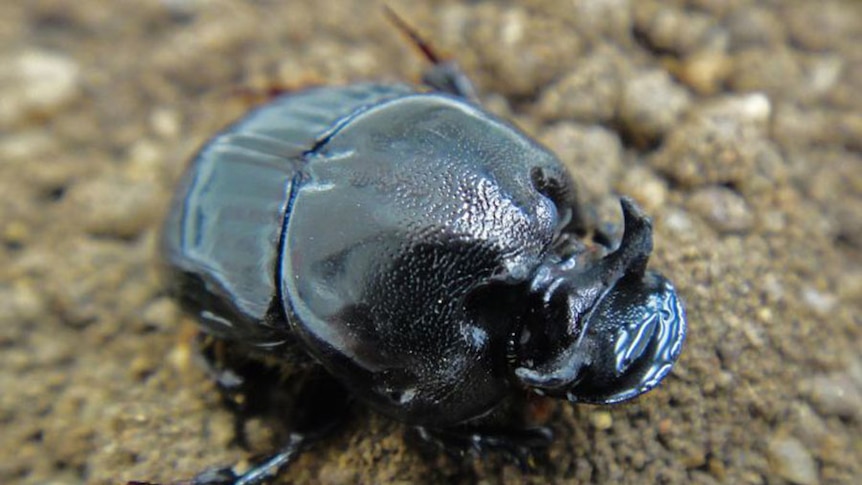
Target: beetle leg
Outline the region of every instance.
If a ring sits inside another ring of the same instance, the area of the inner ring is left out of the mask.
[[[238,474],[230,467],[207,470],[190,480],[189,485],[260,485],[275,477],[288,465],[310,444],[316,441],[313,437],[297,433],[291,433],[290,437],[281,450],[243,473]]]
[[[242,474],[236,474],[231,467],[203,472],[192,481],[192,485],[259,485],[278,475],[286,467],[302,452],[310,446],[326,438],[345,421],[352,398],[340,384],[328,376],[320,374],[306,382],[296,401],[290,420],[296,430],[290,433],[286,442],[281,449]]]
[[[244,473],[238,474],[230,467],[212,469],[203,472],[190,481],[190,485],[251,485],[263,483],[283,469],[308,447],[326,437],[346,418],[352,397],[339,383],[318,368],[309,368],[301,362],[293,366],[304,371],[293,378],[280,360],[271,358],[266,354],[250,354],[247,348],[236,343],[214,338],[203,333],[198,336],[201,352],[209,373],[215,381],[224,400],[233,413],[236,443],[244,449],[248,449],[244,423],[250,418],[257,416],[277,421],[283,428],[292,430],[281,449]]]
[[[413,27],[408,24],[389,7],[384,5],[384,13],[387,17],[422,53],[433,66],[423,72],[422,79],[424,84],[438,91],[455,95],[477,104],[479,101],[474,86],[466,74],[454,60],[441,57],[431,45],[419,35]]]
[[[436,63],[430,68],[425,71],[422,76],[423,83],[436,90],[458,96],[477,104],[479,101],[474,86],[455,60],[447,60]]]
[[[469,454],[481,456],[490,451],[501,452],[508,458],[514,461],[521,469],[526,471],[536,468],[536,459],[543,455],[553,438],[553,432],[547,427],[489,429],[479,429],[466,426],[462,427],[440,429],[417,426],[414,431],[424,442],[432,444],[439,448],[456,457],[463,457]]]
[[[223,401],[233,414],[234,442],[243,449],[248,449],[248,442],[245,430],[245,422],[252,416],[259,414],[260,410],[252,408],[253,404],[262,402],[254,396],[262,391],[254,385],[255,380],[246,378],[251,374],[250,362],[241,363],[236,361],[234,353],[230,351],[228,342],[210,336],[201,331],[198,336],[198,344],[200,348],[200,353],[207,373],[215,383]]]
[[[244,393],[242,388],[246,381],[231,368],[225,366],[224,357],[224,341],[216,339],[203,332],[199,332],[197,340],[205,370],[215,384],[223,401],[231,411],[233,416],[234,438],[235,443],[244,449],[248,448],[244,425],[245,420],[247,416],[242,407]]]

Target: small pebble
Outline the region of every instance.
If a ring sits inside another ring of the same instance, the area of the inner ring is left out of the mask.
[[[142,315],[142,321],[146,326],[163,330],[167,330],[174,327],[179,317],[179,309],[176,303],[173,299],[165,297],[161,297],[148,304],[144,309]]]
[[[620,99],[622,82],[628,74],[628,62],[618,50],[608,47],[596,49],[577,61],[573,68],[558,81],[543,91],[538,102],[538,115],[547,120],[579,120],[593,123],[611,121],[616,115],[616,110]]]
[[[21,221],[8,221],[0,234],[3,244],[13,247],[19,247],[25,245],[27,241],[31,236],[31,231],[28,225]]]
[[[786,22],[791,40],[802,48],[814,51],[836,49],[859,32],[859,20],[860,10],[857,2],[789,2],[787,11]]]
[[[790,48],[782,46],[778,48],[754,47],[735,53],[732,58],[732,69],[728,76],[728,83],[734,91],[745,92],[765,91],[775,98],[793,98],[802,75],[802,67],[799,59]]]
[[[840,81],[842,74],[846,68],[845,62],[840,56],[826,56],[813,60],[808,67],[809,70],[806,76],[806,86],[811,95],[817,95],[828,94],[836,85]]]
[[[624,45],[631,40],[631,28],[633,21],[633,14],[631,6],[631,0],[593,0],[572,2],[572,16],[577,26],[577,31],[579,35],[591,40],[597,39],[603,41],[609,38],[614,39],[617,44]]]
[[[128,162],[125,167],[124,175],[126,175],[130,181],[137,182],[145,182],[143,181],[155,182],[159,180],[164,163],[164,155],[162,147],[147,138],[142,138],[131,145],[128,154]]]
[[[810,453],[801,442],[792,437],[785,436],[771,438],[767,446],[767,457],[770,468],[773,473],[797,485],[815,485],[819,483],[816,463]]]
[[[857,355],[857,358],[850,365],[847,374],[848,376],[859,389],[862,389],[862,356]]]
[[[830,438],[830,434],[827,425],[818,412],[805,402],[796,402],[793,407],[792,423],[794,424],[794,435],[798,437],[802,443],[807,446],[816,447]]]
[[[126,239],[135,237],[151,227],[154,220],[160,216],[157,192],[153,183],[132,183],[113,177],[108,177],[91,180],[74,185],[65,201],[82,214],[84,230],[93,235],[114,237]]]
[[[726,21],[731,41],[730,50],[739,51],[749,47],[760,47],[773,46],[785,40],[786,36],[785,26],[779,17],[779,10],[763,5],[740,5],[731,12]]]
[[[80,68],[74,60],[64,54],[36,49],[29,49],[15,55],[0,59],[0,97],[3,101],[0,105],[0,126],[13,125],[25,122],[32,116],[51,116],[73,100],[80,94]]]
[[[633,3],[635,10],[635,30],[654,48],[661,51],[668,51],[683,55],[687,54],[700,48],[707,41],[715,27],[715,20],[704,14],[691,9],[670,5],[665,2],[641,0]]]
[[[591,414],[590,418],[593,425],[597,430],[601,430],[603,431],[612,428],[613,424],[613,420],[612,416],[609,412],[605,411],[596,411]]]
[[[688,214],[680,210],[675,209],[671,209],[666,212],[663,222],[663,225],[678,235],[690,234],[692,232],[694,225]]]
[[[820,291],[812,287],[805,287],[802,291],[802,301],[809,306],[809,307],[822,315],[826,315],[830,313],[837,303],[837,299],[834,295]]]
[[[772,130],[774,139],[783,146],[798,149],[807,145],[830,147],[846,146],[849,150],[862,150],[862,114],[853,112],[843,113],[837,112],[833,109],[826,109],[821,106],[804,107],[788,103],[782,103],[776,107]],[[847,175],[843,174],[840,166],[829,163],[838,170],[830,175],[840,178],[839,183],[857,183],[859,170]],[[825,184],[816,180],[812,183],[814,189]],[[837,158],[824,153],[824,161]],[[820,154],[814,155],[813,152],[804,156],[820,158]],[[839,191],[833,186],[830,194]],[[816,177],[824,177],[815,171]]]
[[[632,467],[637,470],[642,470],[650,458],[643,450],[636,450],[630,457]]]
[[[570,27],[553,17],[536,15],[517,3],[480,2],[472,13],[474,22],[464,31],[467,43],[482,67],[481,71],[485,77],[480,83],[488,90],[509,96],[531,95],[540,91],[545,85],[563,76],[580,57],[581,47],[577,37],[569,36],[567,42],[558,42],[560,32]],[[347,56],[341,56],[340,63]]]
[[[181,127],[181,121],[180,114],[176,110],[165,108],[156,108],[150,115],[150,125],[154,133],[160,137],[165,138],[174,138],[180,133]]]
[[[39,129],[14,133],[0,139],[0,163],[12,161],[26,161],[42,155],[54,149],[57,145],[57,139],[44,131]]]
[[[714,457],[708,458],[707,466],[710,474],[721,482],[725,481],[727,474],[727,468],[722,460]]]
[[[744,233],[752,228],[754,217],[748,205],[740,195],[730,189],[719,186],[708,186],[694,192],[688,201],[688,206],[692,212],[699,215],[715,229],[720,233]]]
[[[613,132],[600,126],[584,126],[573,123],[566,122],[553,125],[540,136],[541,141],[568,167],[575,178],[578,190],[583,190],[586,200],[608,194],[611,190],[613,182],[622,170],[623,164],[623,147],[619,137]]]
[[[831,375],[821,375],[813,377],[803,382],[800,386],[802,392],[808,396],[817,410],[824,416],[836,416],[853,419],[862,420],[862,392],[849,375],[840,373]]]
[[[200,0],[161,0],[160,4],[170,12],[170,14],[179,18],[184,18],[192,16],[199,10],[205,2]]]
[[[655,213],[662,207],[667,199],[668,193],[668,189],[667,182],[656,174],[653,170],[643,166],[638,165],[632,167],[625,171],[619,188],[621,193],[626,194],[637,200],[648,213]]]
[[[32,327],[32,322],[36,321],[45,310],[47,306],[42,297],[35,288],[25,284],[19,284],[11,287],[0,285],[0,326],[0,344],[4,346],[18,342],[24,338]]]
[[[768,131],[771,106],[768,98],[760,93],[737,96],[729,96],[718,100],[714,103],[699,107],[687,118],[690,122],[682,124],[670,131],[660,149],[648,160],[652,166],[688,188],[702,185],[734,183],[741,189],[750,187],[765,189],[764,184],[757,185],[751,174],[757,174],[763,159],[771,155],[776,149],[770,144]]]
[[[643,145],[647,145],[664,136],[665,132],[675,125],[681,116],[689,106],[690,100],[688,93],[684,88],[674,82],[666,71],[656,69],[637,72],[625,80],[619,110],[619,118],[636,143]]]
[[[721,90],[733,66],[731,59],[722,51],[703,51],[688,57],[683,61],[675,65],[673,70],[682,82],[696,92],[702,95],[709,95],[714,94]]]

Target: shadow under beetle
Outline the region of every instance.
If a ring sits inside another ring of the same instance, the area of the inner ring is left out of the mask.
[[[245,394],[239,410],[250,412],[262,396],[270,396],[281,381],[261,379],[270,369],[261,363],[305,363],[315,390],[300,390],[292,411],[267,402],[270,411],[294,414],[294,428],[282,450],[242,475],[228,468],[201,473],[190,484],[261,483],[278,472],[305,447],[330,431],[352,398],[414,428],[420,437],[454,451],[500,450],[522,461],[552,438],[546,428],[527,428],[511,417],[529,392],[576,402],[607,404],[630,399],[656,386],[671,370],[687,333],[684,308],[669,280],[646,267],[652,248],[652,222],[631,199],[621,198],[624,223],[622,240],[607,247],[583,242],[588,230],[570,177],[558,159],[519,130],[480,108],[469,81],[453,63],[442,61],[409,31],[434,64],[423,79],[428,89],[399,85],[366,84],[313,88],[276,97],[212,139],[198,154],[180,185],[165,231],[166,257],[184,305],[199,316],[215,378],[224,391]]]

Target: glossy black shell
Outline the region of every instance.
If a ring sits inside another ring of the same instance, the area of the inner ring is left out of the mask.
[[[184,179],[166,227],[166,254],[185,298],[199,314],[207,333],[277,351],[282,343],[297,343],[365,402],[396,419],[414,424],[449,426],[480,416],[502,401],[515,385],[506,358],[508,341],[515,331],[515,319],[477,307],[471,296],[493,282],[515,285],[529,280],[569,218],[574,196],[567,173],[556,158],[515,128],[462,99],[440,93],[418,93],[407,87],[370,84],[313,89],[276,98],[216,137],[201,151]]]

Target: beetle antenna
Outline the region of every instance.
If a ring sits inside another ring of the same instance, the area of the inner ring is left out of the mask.
[[[442,62],[441,58],[428,42],[419,35],[415,28],[410,25],[391,8],[387,5],[383,5],[383,10],[388,20],[412,42],[423,54],[430,62],[436,65]]]
[[[479,100],[472,83],[453,59],[444,59],[418,34],[416,30],[400,17],[388,6],[384,5],[383,9],[387,19],[413,43],[434,66],[424,72],[422,78],[424,84],[438,91],[455,95],[477,104]]]

